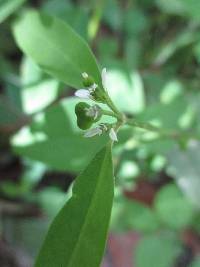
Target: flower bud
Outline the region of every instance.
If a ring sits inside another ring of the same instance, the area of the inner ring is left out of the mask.
[[[95,122],[99,121],[102,115],[102,110],[100,106],[99,108],[99,106],[95,104],[96,105],[91,106],[90,108],[86,109],[86,116],[93,118],[94,122]]]
[[[84,130],[88,129],[92,126],[93,122],[93,118],[87,116],[85,110],[91,107],[88,104],[84,102],[79,102],[76,106],[75,108],[75,112],[77,117],[77,124],[80,129]]]
[[[97,105],[91,106],[84,102],[80,102],[76,105],[75,110],[75,111],[77,118],[77,124],[80,129],[84,130],[89,129],[92,125],[94,123],[100,120],[100,119],[102,115],[101,108]]]
[[[92,86],[95,82],[92,76],[89,76],[85,71],[83,74],[82,72],[83,82],[84,87],[88,88]]]

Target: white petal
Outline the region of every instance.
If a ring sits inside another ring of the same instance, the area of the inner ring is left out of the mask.
[[[101,76],[102,80],[102,84],[105,90],[106,88],[107,90],[107,83],[106,85],[107,81],[107,73],[106,68],[103,68]]]
[[[114,141],[118,141],[117,135],[114,129],[112,128],[111,127],[109,134],[110,139]]]
[[[86,79],[88,78],[88,74],[85,72],[83,72],[82,75],[83,78]]]
[[[93,128],[85,132],[84,137],[89,138],[87,137],[92,137],[96,135],[101,135],[102,134],[102,130],[98,127],[94,128]]]
[[[75,96],[79,97],[80,98],[86,99],[90,99],[90,92],[88,90],[84,89],[80,89],[75,92]]]

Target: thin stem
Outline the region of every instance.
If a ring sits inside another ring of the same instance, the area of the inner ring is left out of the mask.
[[[119,115],[113,112],[114,111],[103,110],[101,111],[103,115],[111,116],[117,118],[119,120],[122,118],[118,116]]]
[[[173,130],[169,130],[160,128],[153,125],[149,123],[141,122],[137,121],[134,119],[128,119],[125,124],[126,124],[130,126],[136,127],[149,131],[157,133],[162,136],[176,139],[183,138],[195,139],[200,140],[200,136],[193,133],[177,131]]]
[[[152,123],[141,122],[134,119],[127,119],[125,115],[119,111],[115,105],[110,98],[107,92],[105,92],[106,103],[107,105],[112,111],[107,111],[103,110],[103,114],[117,118],[117,125],[118,125],[117,129],[118,129],[125,124],[133,127],[137,127],[148,131],[154,132],[158,134],[163,137],[165,137],[172,138],[177,140],[184,139],[193,139],[200,140],[200,135],[194,134],[196,133],[191,133],[183,131],[172,130],[160,128],[151,124]]]
[[[110,98],[108,94],[106,93],[108,92],[105,92],[106,102],[107,106],[116,114],[115,118],[117,115],[118,120],[122,122],[124,121],[124,117],[123,115],[117,108],[113,102]]]

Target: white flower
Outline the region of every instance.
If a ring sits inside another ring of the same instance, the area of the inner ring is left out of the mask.
[[[89,130],[85,132],[84,137],[92,137],[96,135],[100,135],[104,132],[108,130],[107,126],[105,125],[107,124],[101,123],[96,127],[91,129],[89,129]]]
[[[75,96],[79,97],[80,98],[87,99],[91,99],[91,96],[89,90],[85,89],[80,89],[75,92]]]
[[[89,99],[93,99],[92,95],[90,94],[94,93],[95,89],[99,86],[95,83],[93,84],[88,88],[87,89],[85,88],[80,89],[75,92],[75,96],[80,97],[78,98]],[[82,75],[87,75],[87,73],[82,73]]]
[[[106,68],[103,68],[101,76],[102,80],[102,84],[105,90],[107,89],[107,73]]]
[[[115,128],[111,128],[109,132],[109,136],[112,141],[118,141],[117,135],[114,129]]]
[[[91,137],[95,136],[96,135],[101,135],[103,133],[103,129],[102,131],[101,127],[97,126],[97,127],[91,129],[85,132],[84,137],[88,138]]]
[[[98,105],[94,105],[89,108],[86,108],[86,115],[89,117],[93,117],[95,121],[96,118],[97,120],[97,118],[100,114],[101,110]]]

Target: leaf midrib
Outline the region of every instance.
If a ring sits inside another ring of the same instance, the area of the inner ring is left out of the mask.
[[[95,197],[97,190],[99,187],[100,182],[102,178],[102,169],[105,163],[106,159],[108,155],[108,151],[106,149],[106,152],[100,169],[99,173],[100,173],[98,181],[95,189],[92,195],[89,207],[85,217],[84,222],[81,228],[80,229],[78,236],[77,242],[75,244],[70,261],[69,262],[67,265],[68,265],[68,267],[72,266],[74,257],[76,255],[75,251],[76,252],[79,242],[82,238],[81,238],[83,234],[81,233],[83,233],[82,228],[84,231],[84,229],[86,225],[86,221],[87,221],[86,219],[88,216],[93,205],[93,201],[92,201]]]

